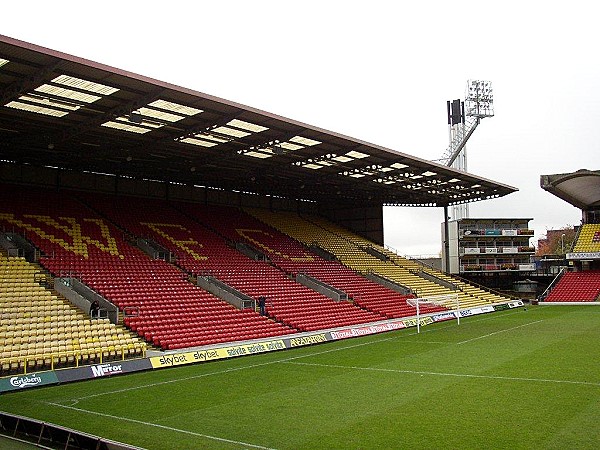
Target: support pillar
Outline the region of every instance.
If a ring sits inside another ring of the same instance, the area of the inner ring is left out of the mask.
[[[443,208],[444,216],[444,240],[443,244],[444,248],[444,265],[445,273],[448,274],[450,273],[450,267],[449,244],[449,238],[448,207],[446,204]]]

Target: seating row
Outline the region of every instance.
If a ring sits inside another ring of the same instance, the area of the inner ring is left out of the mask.
[[[600,297],[600,271],[585,271],[583,272],[568,272],[563,275],[551,291],[544,301],[549,302],[570,302],[574,301],[583,302],[590,302],[597,301]]]

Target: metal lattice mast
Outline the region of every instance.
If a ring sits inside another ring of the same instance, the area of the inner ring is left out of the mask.
[[[468,80],[464,103],[459,100],[447,101],[449,133],[449,145],[441,159],[442,163],[462,171],[467,171],[467,158],[466,143],[479,124],[482,118],[494,116],[492,86],[490,81]],[[454,220],[469,217],[468,203],[451,206],[451,216]]]

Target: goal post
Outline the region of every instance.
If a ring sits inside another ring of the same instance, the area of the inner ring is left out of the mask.
[[[411,306],[416,308],[417,333],[420,333],[420,324],[421,308],[422,306],[437,307],[443,307],[453,312],[457,319],[457,324],[460,325],[460,306],[458,293],[418,298],[407,298],[406,303]]]

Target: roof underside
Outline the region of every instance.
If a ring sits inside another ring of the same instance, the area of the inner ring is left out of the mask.
[[[600,207],[600,171],[594,171],[582,169],[572,173],[549,175],[542,175],[540,181],[541,187],[545,190],[574,206],[584,210]]]
[[[0,35],[0,160],[11,162],[186,184],[329,203],[333,201],[366,205],[442,206],[499,197],[514,192],[515,188],[395,151],[225,100],[19,41]],[[363,111],[366,121],[378,116],[373,111]]]

